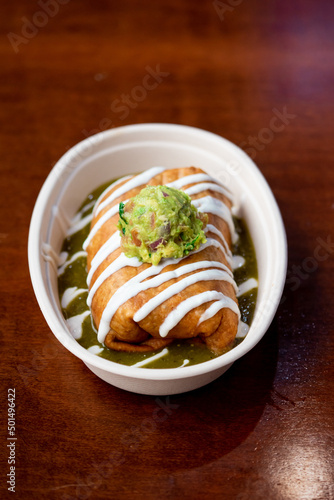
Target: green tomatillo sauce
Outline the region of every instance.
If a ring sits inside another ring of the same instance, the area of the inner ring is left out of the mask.
[[[191,204],[186,194],[181,191],[163,186],[159,186],[152,189],[144,188],[131,205],[120,204],[120,217],[119,228],[123,235],[128,237],[123,244],[123,250],[127,256],[136,256],[142,260],[157,264],[161,258],[173,256],[179,257],[200,246],[205,239],[203,230],[207,221]],[[72,318],[82,316],[82,333],[77,340],[87,350],[103,358],[126,365],[137,365],[146,368],[170,368],[194,365],[217,357],[203,344],[195,339],[178,340],[167,346],[168,354],[158,357],[161,350],[145,353],[112,351],[97,341],[97,334],[86,302],[88,293],[86,280],[87,276],[87,259],[82,253],[82,246],[89,233],[90,226],[88,222],[85,227],[64,240],[62,250],[58,281],[59,295],[65,319],[70,322]],[[234,277],[238,287],[252,278],[257,279],[257,265],[255,252],[245,220],[234,218],[235,227],[239,237],[231,252],[241,264],[234,269]],[[238,298],[242,321],[250,326],[253,317],[257,296],[257,288],[253,288]],[[112,181],[98,188],[87,197],[78,211],[82,220],[92,212],[95,202],[103,191],[110,185]],[[170,212],[175,206],[180,207],[180,216],[171,220],[168,226]],[[154,252],[150,252],[150,245],[156,243],[160,238],[164,238],[164,243],[159,242]],[[152,221],[151,212],[155,212],[153,232],[149,231]],[[240,337],[235,339],[234,345],[229,350],[241,342],[244,338]],[[139,233],[134,236],[128,236],[134,228]],[[141,198],[143,190],[146,203]],[[75,254],[79,256],[69,263]],[[155,259],[151,258],[153,254],[159,256]],[[141,244],[135,243],[136,236]],[[147,192],[150,200],[147,204]],[[150,362],[149,358],[156,358]]]

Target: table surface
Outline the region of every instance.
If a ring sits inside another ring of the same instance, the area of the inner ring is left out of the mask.
[[[1,144],[1,302],[2,387],[1,455],[4,460],[1,477],[1,498],[7,498],[10,451],[7,426],[7,390],[16,388],[15,486],[17,498],[104,499],[208,498],[239,499],[333,499],[334,359],[333,321],[334,204],[333,143],[333,29],[334,3],[284,0],[168,1],[102,1],[51,0],[2,2],[0,50],[1,58],[0,80],[2,137]],[[167,398],[133,394],[114,387],[95,377],[82,363],[58,343],[42,316],[31,286],[27,262],[27,242],[29,223],[36,197],[53,165],[65,151],[88,135],[109,128],[143,122],[164,122],[190,125],[214,132],[241,146],[252,157],[271,186],[284,218],[289,246],[288,272],[283,301],[269,330],[260,343],[217,380],[201,389]],[[167,404],[166,419],[153,426],[149,424],[158,405]],[[156,71],[158,86],[140,92],[149,71]]]

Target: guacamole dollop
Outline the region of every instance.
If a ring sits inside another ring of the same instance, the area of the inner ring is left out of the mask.
[[[206,241],[205,235],[203,230],[207,224],[208,218],[207,214],[200,213],[192,203],[190,196],[183,191],[171,187],[158,185],[160,186],[148,186],[141,190],[139,194],[126,202],[119,205],[119,212],[120,218],[118,224],[121,237],[121,246],[124,253],[127,257],[137,257],[139,260],[157,265],[162,258],[179,258],[187,255],[190,251],[198,249],[200,245]]]

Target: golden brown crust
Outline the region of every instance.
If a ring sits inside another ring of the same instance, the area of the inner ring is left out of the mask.
[[[138,344],[116,340],[112,340],[112,335],[109,331],[105,340],[105,345],[109,348],[117,351],[128,352],[148,352],[159,349],[165,347],[173,341],[173,339],[161,339],[150,338]]]
[[[228,308],[221,309],[211,318],[198,325],[199,318],[213,302],[209,302],[199,306],[187,313],[175,327],[171,329],[166,338],[162,339],[159,334],[159,328],[168,314],[184,300],[199,293],[211,290],[223,293],[237,302],[233,286],[227,282],[215,280],[209,281],[200,281],[188,287],[165,301],[138,323],[133,320],[135,312],[158,293],[184,278],[186,274],[178,278],[170,280],[162,285],[139,292],[135,297],[131,298],[118,308],[110,323],[110,331],[106,338],[105,343],[109,348],[117,350],[136,351],[152,350],[164,345],[172,339],[200,337],[214,352],[219,353],[233,341],[237,332],[238,324],[238,316]],[[151,265],[145,263],[138,267],[124,267],[117,271],[104,281],[94,295],[91,307],[92,314],[97,328],[100,322],[103,311],[113,294],[124,284]],[[119,217],[118,212],[103,225],[92,239],[87,249],[88,272],[90,269],[92,259],[99,249],[117,229],[116,225]],[[203,260],[218,261],[230,267],[223,252],[218,248],[209,246],[197,253],[191,254],[178,264],[168,266],[161,272],[167,272],[183,265]],[[163,185],[185,176],[205,172],[197,167],[186,167],[166,170],[152,178],[148,185]],[[107,210],[125,200],[138,194],[144,186],[142,185],[115,199],[93,218],[92,228]],[[224,220],[214,214],[209,214],[209,222],[219,229],[223,234],[229,246],[231,247],[231,237],[228,225]],[[98,267],[93,276],[90,285],[90,289],[104,269],[120,255],[121,251],[119,247]],[[190,197],[194,200],[210,195],[222,201],[231,209],[231,201],[221,193],[214,191],[207,190]],[[206,235],[219,241],[219,237],[211,232]],[[118,184],[115,188],[109,191],[105,198],[122,185]],[[188,184],[181,188],[186,189],[194,184]]]

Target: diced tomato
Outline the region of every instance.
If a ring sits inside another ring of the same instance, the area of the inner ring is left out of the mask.
[[[141,241],[138,237],[138,233],[136,229],[132,229],[131,232],[132,238],[134,242],[137,247],[141,246]]]

